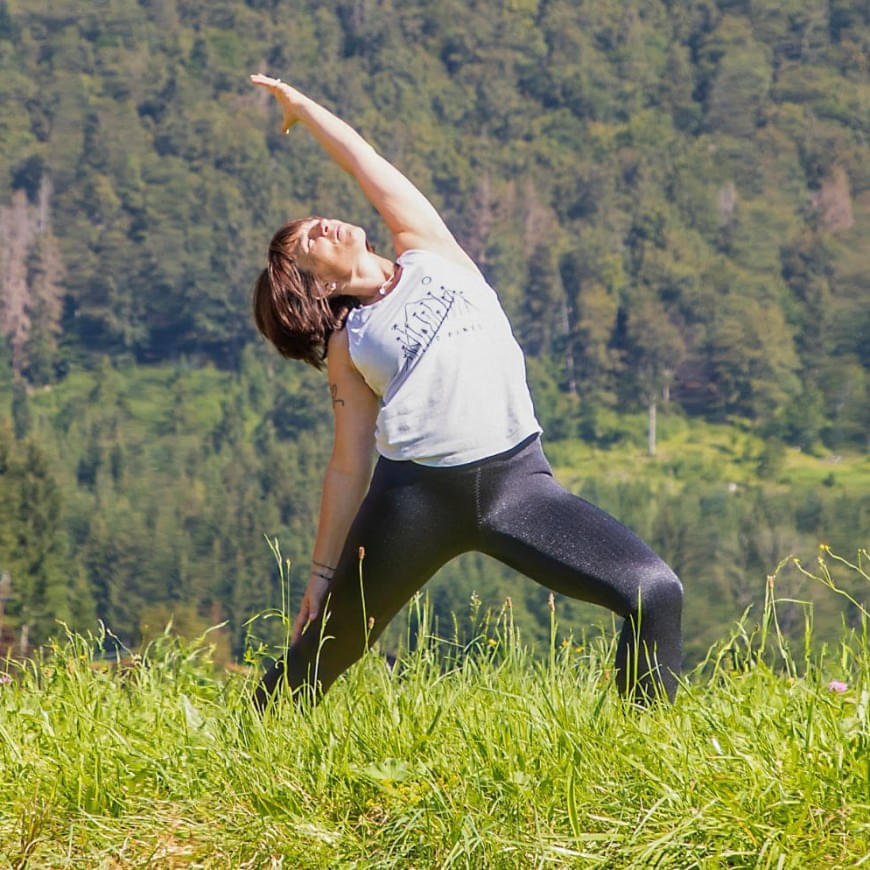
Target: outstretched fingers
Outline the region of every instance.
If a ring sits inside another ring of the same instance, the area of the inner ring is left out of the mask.
[[[262,73],[250,74],[251,83],[272,93],[281,105],[284,113],[281,128],[282,132],[287,133],[298,120],[295,111],[295,103],[302,97],[300,93],[279,78],[275,78]]]

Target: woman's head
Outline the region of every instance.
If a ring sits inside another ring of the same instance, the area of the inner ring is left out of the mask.
[[[360,228],[315,217],[289,221],[275,233],[269,245],[267,266],[256,280],[253,292],[253,313],[258,330],[286,357],[303,360],[317,368],[322,368],[329,336],[342,325],[348,311],[358,304],[358,300],[341,292],[345,279],[344,273],[353,259],[353,250],[362,240],[363,250],[370,249]]]

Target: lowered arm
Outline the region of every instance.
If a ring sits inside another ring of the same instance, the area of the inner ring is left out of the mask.
[[[327,592],[329,569],[337,565],[349,530],[367,489],[371,473],[374,447],[374,433],[379,401],[353,365],[349,356],[347,331],[339,330],[330,337],[327,370],[334,415],[335,433],[333,451],[324,475],[319,521],[313,556],[313,566],[300,609],[294,624],[292,641],[296,640],[307,623],[319,615]]]

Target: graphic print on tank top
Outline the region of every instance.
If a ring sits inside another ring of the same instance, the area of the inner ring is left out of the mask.
[[[422,294],[404,304],[391,328],[395,335],[395,340],[400,343],[403,362],[390,387],[390,394],[394,393],[405,380],[433,342],[447,340],[483,328],[477,308],[462,291],[443,285],[433,290],[431,276],[427,275],[421,279]]]

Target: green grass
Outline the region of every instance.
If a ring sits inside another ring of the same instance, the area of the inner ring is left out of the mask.
[[[71,636],[25,666],[6,663],[13,680],[0,686],[0,853],[10,867],[418,867],[870,867],[870,661],[865,610],[837,648],[813,650],[810,621],[804,647],[789,649],[778,632],[775,578],[759,626],[750,633],[743,623],[711,650],[706,662],[686,677],[674,708],[625,709],[611,684],[612,640],[558,644],[536,657],[517,636],[508,607],[465,650],[432,638],[391,670],[375,650],[338,682],[321,706],[303,712],[284,702],[262,721],[251,713],[248,700],[255,674],[215,673],[201,645],[183,645],[168,634],[120,667],[94,661],[92,641]],[[866,561],[850,565],[824,552],[813,576],[829,584],[828,562],[836,560],[870,584]],[[831,679],[848,684],[845,693],[829,689]]]

